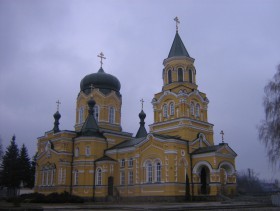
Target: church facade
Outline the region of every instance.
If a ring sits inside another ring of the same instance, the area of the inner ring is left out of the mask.
[[[235,158],[237,154],[224,142],[215,145],[213,138],[213,124],[208,122],[207,110],[209,101],[205,93],[199,91],[196,81],[196,69],[194,65],[194,60],[188,53],[177,30],[168,56],[163,62],[164,68],[162,72],[163,85],[161,92],[155,94],[152,100],[154,115],[154,123],[150,125],[150,132],[146,130],[144,121],[146,116],[143,110],[139,113],[140,123],[139,128],[135,136],[131,133],[122,130],[121,122],[122,96],[120,92],[121,84],[116,77],[105,72],[102,67],[102,60],[105,56],[101,53],[101,66],[98,72],[87,75],[81,80],[79,93],[76,104],[76,117],[75,130],[59,130],[59,120],[61,116],[58,110],[54,115],[54,128],[38,138],[38,153],[35,180],[35,191],[46,194],[66,191],[72,194],[95,200],[102,200],[126,198],[143,199],[163,199],[180,200],[203,196],[234,195],[236,190],[236,181]]]

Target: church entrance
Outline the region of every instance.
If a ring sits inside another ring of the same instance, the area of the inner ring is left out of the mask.
[[[112,180],[114,180],[112,176],[111,175],[108,179],[108,196],[113,196],[113,191],[114,181]]]
[[[201,186],[201,194],[209,194],[210,190],[209,185],[209,169],[206,167],[202,167],[200,176]]]

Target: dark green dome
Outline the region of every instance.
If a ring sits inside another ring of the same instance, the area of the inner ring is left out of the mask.
[[[94,88],[105,89],[113,90],[117,92],[119,92],[121,87],[121,85],[118,79],[114,76],[110,74],[105,73],[103,69],[102,70],[102,66],[97,73],[93,73],[85,76],[81,81],[80,86],[81,91],[89,90],[91,89],[90,87],[92,84]]]

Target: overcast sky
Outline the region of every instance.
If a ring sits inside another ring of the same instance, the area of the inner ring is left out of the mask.
[[[13,134],[16,134],[16,141],[20,147],[24,143],[28,148],[30,156],[35,155],[37,138],[53,128],[53,115],[56,111],[56,100],[61,100],[60,112],[62,116],[60,122],[60,129],[74,130],[75,120],[75,107],[81,79],[86,75],[98,71],[100,64],[97,55],[102,51],[106,57],[103,67],[106,72],[114,75],[121,81],[121,93],[123,97],[122,114],[122,126],[124,131],[136,133],[139,126],[138,114],[141,108],[140,99],[145,98],[144,109],[147,115],[146,128],[153,123],[153,113],[151,101],[155,93],[160,92],[162,87],[162,62],[168,55],[175,33],[174,17],[178,16],[180,20],[179,33],[191,57],[195,58],[198,89],[206,94],[210,101],[208,110],[209,122],[214,124],[214,136],[216,145],[221,141],[220,131],[225,130],[225,140],[238,154],[236,161],[237,171],[251,168],[263,178],[279,177],[279,171],[272,171],[269,167],[264,147],[258,140],[257,126],[264,117],[264,110],[262,104],[264,86],[273,76],[280,61],[280,1],[265,0],[261,1],[237,0],[218,1],[142,0],[135,1],[115,0],[109,1],[33,0],[0,0],[0,134],[4,147],[8,145]]]

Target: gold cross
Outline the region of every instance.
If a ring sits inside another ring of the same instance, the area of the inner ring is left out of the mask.
[[[144,102],[143,97],[140,101],[142,105],[142,111],[143,109],[143,104]]]
[[[102,60],[107,58],[105,57],[104,56],[103,52],[102,52],[98,55],[96,56],[99,57],[100,57],[100,63],[102,68],[103,63]]]
[[[178,33],[178,24],[180,24],[179,18],[176,16],[174,19],[174,20],[176,23],[176,30]]]
[[[57,103],[57,111],[59,111],[59,106],[61,103],[59,100],[55,103]]]
[[[222,129],[220,133],[222,136],[222,142],[224,142],[224,133]]]

